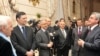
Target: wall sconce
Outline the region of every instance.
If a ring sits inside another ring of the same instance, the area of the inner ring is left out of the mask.
[[[33,6],[35,6],[40,3],[39,0],[29,0],[29,2],[32,2]]]
[[[73,17],[73,20],[76,20],[76,17]]]

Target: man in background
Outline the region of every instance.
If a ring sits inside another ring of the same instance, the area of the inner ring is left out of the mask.
[[[37,32],[36,37],[36,41],[39,52],[39,56],[51,56],[52,54],[51,49],[53,45],[53,43],[50,38],[49,32],[47,30],[48,27],[47,22],[46,20],[41,20],[40,25],[41,23],[41,29]],[[44,19],[45,19],[45,18],[44,17]]]

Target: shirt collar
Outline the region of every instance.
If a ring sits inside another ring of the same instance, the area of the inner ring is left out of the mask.
[[[22,27],[26,27],[24,26],[23,26],[19,24],[18,25],[18,26],[20,29],[22,33],[23,31]]]
[[[82,30],[82,26],[78,27],[78,29],[81,28]]]
[[[0,32],[0,35],[1,37],[9,42],[11,42],[10,39],[10,37],[7,37],[4,33]]]
[[[80,27],[81,32],[82,30],[82,26],[78,27],[78,31]]]
[[[99,25],[97,24],[93,26],[92,25],[91,30],[92,30],[97,26]]]
[[[62,29],[60,28],[61,31],[64,31],[66,29]]]
[[[18,24],[18,26],[20,29],[24,26],[22,26]]]
[[[44,33],[46,30],[42,28],[41,28]]]

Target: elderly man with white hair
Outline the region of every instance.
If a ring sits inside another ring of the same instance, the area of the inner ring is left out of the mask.
[[[14,48],[10,40],[11,31],[13,30],[12,21],[10,17],[8,16],[0,15],[0,56],[17,56]]]
[[[98,24],[100,20],[100,13],[96,12],[93,12],[90,16],[88,21],[89,21],[90,30],[89,30],[87,35],[85,39],[85,40],[80,39],[78,40],[78,44],[80,47],[79,56],[100,56],[100,28]]]

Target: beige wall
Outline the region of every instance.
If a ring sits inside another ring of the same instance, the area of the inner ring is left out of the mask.
[[[33,6],[31,2],[28,1],[30,0],[13,0],[11,1],[15,1],[15,7],[17,8],[14,8],[19,10],[17,11],[23,11],[27,13],[28,19],[28,20],[32,18],[37,19],[36,14],[39,13],[43,16],[50,17],[51,17],[51,18],[53,22],[53,25],[55,20],[57,17],[57,13],[56,15],[57,11],[57,8],[58,0],[38,0],[41,2],[35,6]],[[82,9],[82,12],[83,14],[81,14],[80,5],[80,0],[75,0],[75,12],[77,13],[73,14],[72,9],[73,11],[73,0],[62,0],[63,4],[62,4],[64,12],[62,13],[64,13],[64,17],[66,20],[67,22],[68,20],[68,15],[72,20],[74,16],[75,17],[78,18],[82,17],[80,16],[84,14],[84,9],[83,11]],[[2,14],[9,15],[11,16],[14,22],[14,25],[16,25],[16,19],[15,18],[16,12],[15,12],[11,10],[9,5],[8,0],[4,0],[0,0],[0,4],[2,4],[2,1],[3,1],[7,2],[4,4],[8,4],[7,7],[1,8],[3,9],[1,10],[6,9],[6,12],[8,13],[2,12]],[[85,8],[81,8],[83,9]]]
[[[100,1],[98,0],[94,0],[93,5],[93,11],[100,12]]]
[[[23,11],[27,13],[29,18],[36,18],[36,14],[39,13],[43,16],[45,16],[49,17],[50,15],[50,9],[49,2],[51,1],[47,0],[40,0],[40,1],[39,5],[34,6],[30,3],[29,2],[28,0],[16,0],[16,4],[18,8],[19,11]],[[22,2],[23,2],[23,3],[22,4]]]
[[[36,14],[39,13],[44,17],[46,16],[47,17],[51,17],[54,11],[55,7],[54,3],[56,2],[53,0],[38,0],[41,2],[35,6],[33,6],[31,2],[28,1],[30,0],[13,0],[11,1],[16,1],[12,3],[14,3],[16,8],[14,9],[17,9],[19,11],[23,11],[27,14],[28,18],[28,20],[32,18],[35,19],[37,19]],[[8,1],[10,0],[0,0],[0,4],[1,12],[3,15],[10,15],[12,18],[14,22],[14,25],[16,25],[16,19],[15,18],[16,12],[15,12],[10,9],[10,5]],[[4,2],[4,3],[3,4],[3,2]]]

